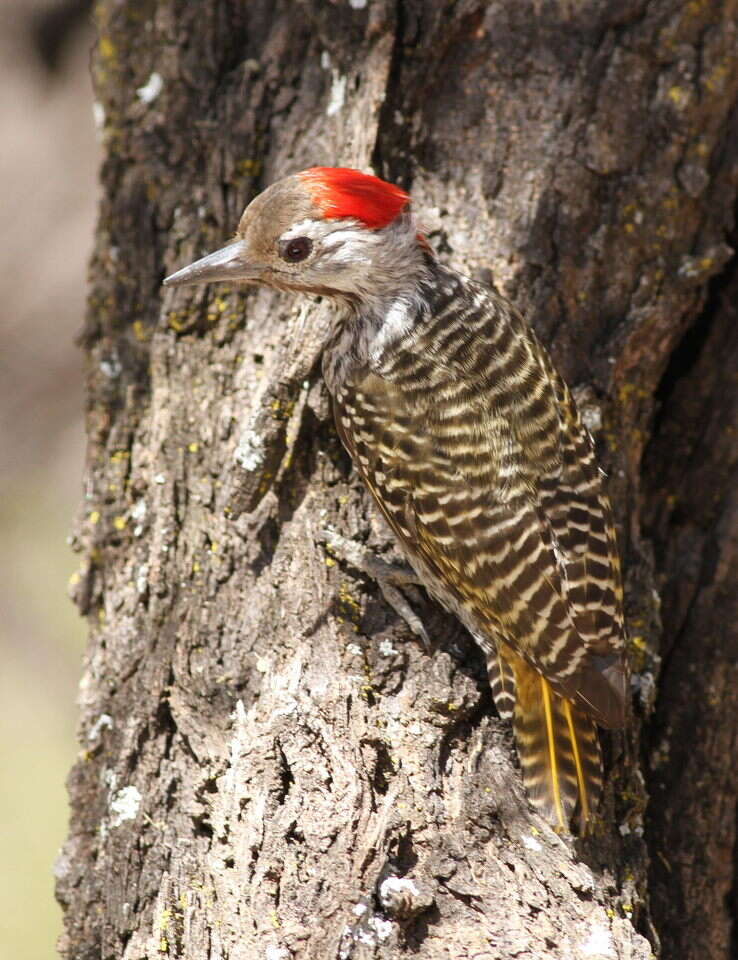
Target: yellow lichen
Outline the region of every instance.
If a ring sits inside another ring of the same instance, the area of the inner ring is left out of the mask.
[[[261,161],[257,159],[248,158],[241,161],[236,168],[237,173],[243,176],[258,176],[261,170]]]
[[[142,342],[146,342],[147,338],[146,333],[144,326],[140,320],[133,321],[132,328],[133,334],[137,341]]]
[[[186,321],[180,318],[183,316],[178,312],[174,311],[170,311],[167,315],[167,322],[171,329],[172,329],[176,332],[182,332],[186,326]]]
[[[356,599],[351,596],[346,582],[342,581],[339,587],[339,602],[342,613],[355,624],[359,621],[361,614],[360,605]]]
[[[102,34],[99,39],[98,48],[98,52],[102,60],[107,61],[111,61],[115,59],[116,55],[115,47],[109,37]]]

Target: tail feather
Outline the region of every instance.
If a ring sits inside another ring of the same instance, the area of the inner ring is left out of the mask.
[[[514,716],[515,700],[515,676],[512,668],[500,653],[496,645],[487,655],[487,667],[489,682],[497,711],[501,719],[512,721]]]
[[[522,660],[516,660],[514,667],[516,701],[513,721],[515,737],[521,764],[523,780],[533,805],[560,830],[569,830],[572,819],[576,816],[580,833],[586,832],[587,824],[599,800],[602,787],[601,755],[596,727],[591,718],[568,700],[555,693],[546,679]]]

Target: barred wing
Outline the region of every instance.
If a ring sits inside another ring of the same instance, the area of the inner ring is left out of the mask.
[[[586,433],[576,436],[576,421],[568,422],[553,403],[540,404],[540,394],[554,389],[547,375],[530,402],[542,408],[545,431],[558,433],[556,457],[539,458],[541,469],[525,460],[526,437],[517,434],[509,418],[500,418],[463,378],[446,376],[445,389],[412,394],[401,384],[367,373],[353,394],[345,391],[336,399],[336,420],[341,437],[372,494],[429,590],[454,612],[481,641],[486,637],[490,648],[500,639],[549,680],[555,691],[568,698],[603,726],[621,726],[624,721],[624,672],[621,654],[622,630],[602,599],[614,597],[618,608],[618,573],[611,557],[606,503]],[[592,470],[581,459],[581,443],[587,444]]]

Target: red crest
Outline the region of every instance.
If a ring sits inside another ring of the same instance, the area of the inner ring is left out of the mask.
[[[312,167],[296,175],[305,183],[313,201],[325,219],[355,218],[371,229],[380,228],[390,224],[410,201],[409,195],[401,189],[374,176],[349,168]]]

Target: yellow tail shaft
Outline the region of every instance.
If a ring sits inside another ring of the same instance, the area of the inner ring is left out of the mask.
[[[585,832],[592,813],[598,803],[602,787],[601,755],[596,727],[591,718],[566,699],[556,694],[546,680],[523,660],[513,655],[512,666],[515,676],[515,708],[513,720],[515,737],[525,786],[533,806],[560,830],[569,830],[572,819],[576,817],[580,834]]]

